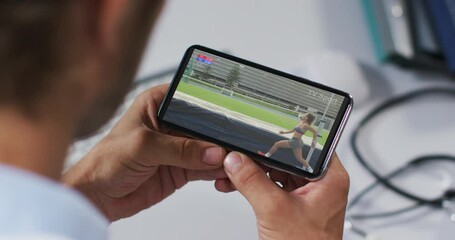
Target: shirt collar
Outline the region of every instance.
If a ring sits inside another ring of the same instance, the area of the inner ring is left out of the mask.
[[[1,235],[11,235],[11,236],[51,234],[68,237],[69,239],[100,240],[108,238],[108,221],[91,202],[78,192],[49,179],[33,173],[5,165],[0,164],[0,190],[2,197],[0,197],[0,231]]]

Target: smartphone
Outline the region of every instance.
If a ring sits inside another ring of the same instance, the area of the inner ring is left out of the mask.
[[[348,93],[295,76],[215,50],[206,47],[195,45],[187,50],[183,58],[157,114],[160,124],[196,138],[212,142],[229,150],[242,152],[257,161],[271,167],[311,180],[316,180],[324,175],[353,105],[353,99]]]

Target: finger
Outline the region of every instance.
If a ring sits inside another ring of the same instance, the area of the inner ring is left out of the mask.
[[[323,185],[322,184],[326,186],[334,187],[341,193],[345,193],[346,197],[349,191],[350,181],[350,180],[348,172],[346,170],[342,164],[336,153],[334,153],[325,177],[320,181],[323,181],[319,184]]]
[[[159,125],[156,118],[156,114],[160,105],[160,104],[164,97],[168,88],[168,84],[164,84],[149,89],[137,96],[132,104],[125,113],[122,118],[114,127],[112,132],[122,134],[127,131],[136,128],[138,125],[143,124],[151,129],[159,130]]]
[[[292,191],[296,189],[296,185],[295,182],[291,181],[291,176],[290,178],[289,174],[276,170],[273,170],[269,172],[269,177],[276,183],[281,185],[281,189],[286,190],[284,191],[288,192]]]
[[[266,173],[270,172],[272,169],[272,168],[258,161],[255,161],[256,164]]]
[[[278,181],[284,183],[288,182],[289,174],[286,173],[281,171],[275,170],[271,170],[269,173],[270,178],[274,181]]]
[[[235,191],[236,190],[233,186],[230,180],[228,178],[226,179],[219,179],[215,181],[214,185],[215,187],[218,191],[226,193]]]
[[[228,178],[226,173],[222,167],[212,170],[186,170],[186,176],[188,181],[193,181],[202,180],[207,181],[220,179],[224,179]]]
[[[349,176],[347,172],[338,157],[336,153],[335,152],[332,156],[329,166],[325,175],[320,181],[314,183],[317,183],[321,185],[331,184],[348,185],[349,185]]]
[[[323,195],[327,193],[330,193],[334,195],[340,194],[341,195],[348,195],[350,181],[349,180],[349,176],[347,172],[341,163],[336,153],[333,154],[331,159],[330,164],[324,177],[320,180],[315,182],[311,182],[307,184],[307,188],[300,188],[295,191],[298,194],[303,194],[312,188],[316,194]]]
[[[275,181],[278,181],[284,185],[282,189],[288,192],[293,191],[296,189],[306,185],[309,181],[303,178],[284,172],[280,171],[281,170],[272,169],[269,173],[270,178]]]
[[[169,84],[163,84],[142,93],[139,100],[139,104],[143,106],[147,106],[145,110],[147,114],[143,118],[142,122],[147,126],[152,129],[158,130],[160,129],[160,125],[156,116],[162,101],[164,98],[169,87]]]
[[[196,170],[187,170],[182,168],[170,166],[160,166],[159,171],[163,185],[168,184],[172,184],[177,189],[182,187],[190,181],[199,181],[197,180],[212,181],[218,179],[226,179],[227,175],[222,167],[212,170],[206,170],[202,171]]]
[[[235,152],[230,152],[225,159],[224,164],[225,169],[229,178],[235,187],[250,203],[256,213],[266,211],[275,204],[275,201],[286,194],[272,181],[267,176],[261,168],[245,155]]]
[[[147,166],[151,166],[166,165],[179,167],[187,169],[198,170],[214,169],[221,166],[226,153],[224,149],[214,144],[203,141],[191,139],[183,137],[179,137],[168,135],[144,128],[137,129],[132,141],[130,140],[128,144],[132,144],[131,150],[133,155],[136,151],[142,161],[141,163]]]

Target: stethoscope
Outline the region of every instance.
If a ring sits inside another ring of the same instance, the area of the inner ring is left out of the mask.
[[[368,123],[382,113],[394,107],[410,102],[419,98],[431,95],[444,95],[455,96],[455,89],[445,88],[431,88],[411,92],[391,99],[379,105],[370,112],[363,118],[355,129],[350,139],[353,151],[360,164],[375,178],[375,182],[371,184],[358,193],[350,202],[348,206],[348,212],[345,224],[345,229],[353,232],[367,239],[380,239],[375,236],[370,234],[355,225],[355,221],[360,220],[374,219],[394,216],[403,213],[416,209],[423,206],[427,206],[437,209],[446,209],[449,213],[449,219],[453,222],[455,228],[455,189],[451,189],[447,190],[437,198],[431,199],[427,199],[416,195],[409,191],[395,185],[390,180],[406,172],[414,171],[430,162],[455,162],[455,156],[447,155],[428,155],[418,157],[410,161],[405,165],[382,177],[366,160],[364,156],[360,153],[358,145],[359,134]],[[362,198],[378,186],[382,186],[401,196],[414,202],[413,205],[393,211],[369,214],[349,214],[349,210],[359,203]]]

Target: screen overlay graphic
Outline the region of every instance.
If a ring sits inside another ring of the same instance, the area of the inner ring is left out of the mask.
[[[320,156],[339,111],[344,100],[343,96],[339,95],[248,66],[195,49],[186,67],[164,116],[164,120],[205,135],[275,160],[310,172],[319,168]]]

